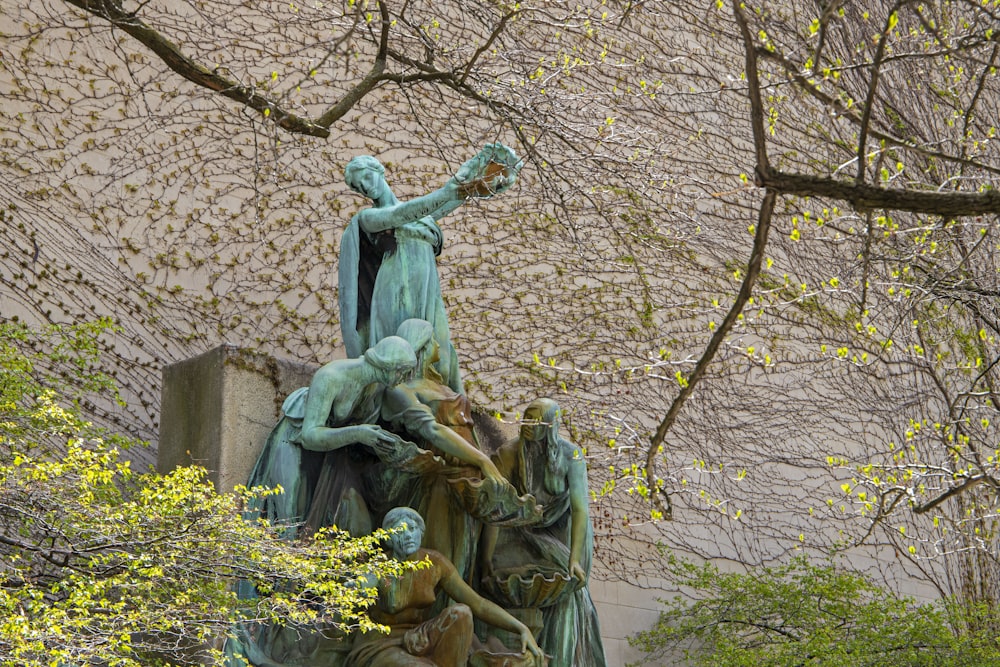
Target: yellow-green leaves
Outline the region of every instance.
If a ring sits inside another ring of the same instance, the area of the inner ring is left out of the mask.
[[[24,530],[7,538],[5,575],[22,581],[18,587],[0,586],[0,606],[7,620],[0,626],[0,642],[19,654],[19,666],[42,667],[68,649],[78,660],[105,659],[123,667],[147,665],[146,651],[171,652],[171,642],[136,644],[135,634],[156,631],[193,645],[201,634],[222,637],[239,617],[295,623],[322,623],[332,628],[347,624],[371,627],[363,611],[372,601],[371,593],[344,584],[360,571],[379,573],[398,566],[379,555],[378,535],[358,541],[333,531],[321,531],[306,544],[283,541],[274,527],[243,520],[240,511],[260,493],[241,490],[231,494],[217,494],[203,468],[179,468],[168,475],[132,474],[129,464],[118,459],[118,452],[93,439],[71,445],[59,459],[19,456],[0,468],[5,508],[19,511]],[[248,607],[231,591],[238,579],[247,579],[269,594]]]
[[[145,667],[157,659],[181,660],[177,646],[206,646],[200,660],[217,659],[209,643],[225,635],[239,618],[320,624],[331,629],[348,626],[373,627],[363,610],[372,602],[372,591],[345,584],[360,572],[393,573],[400,566],[381,555],[378,534],[357,541],[333,531],[321,531],[310,541],[294,543],[281,539],[277,527],[242,519],[245,507],[272,489],[218,494],[203,468],[181,467],[167,475],[135,472],[118,452],[132,441],[98,429],[79,416],[73,401],[68,400],[56,375],[49,377],[42,369],[54,359],[80,370],[79,381],[115,393],[107,379],[88,370],[98,354],[93,339],[108,328],[106,323],[39,332],[9,324],[0,327],[0,394],[4,408],[0,453],[0,559],[0,666],[27,667],[104,664],[120,667]],[[237,580],[249,581],[268,594],[249,605],[237,597],[232,587]]]
[[[887,32],[893,30],[897,25],[899,20],[898,13],[894,11],[890,14],[887,25]]]

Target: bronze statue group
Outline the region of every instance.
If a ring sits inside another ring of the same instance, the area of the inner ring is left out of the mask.
[[[339,261],[339,292],[341,327],[348,358],[331,362],[317,370],[309,386],[290,395],[250,477],[250,486],[282,487],[285,493],[266,496],[253,510],[284,529],[287,538],[305,538],[320,527],[335,526],[357,536],[368,534],[378,525],[395,530],[388,546],[394,558],[429,561],[430,565],[378,583],[378,601],[370,612],[374,621],[392,628],[389,634],[371,632],[348,637],[311,637],[301,629],[242,628],[229,649],[231,667],[243,662],[262,667],[518,666],[606,667],[596,612],[588,590],[593,543],[585,462],[579,449],[559,435],[560,409],[554,401],[539,398],[526,408],[518,436],[489,454],[482,449],[472,419],[472,406],[465,395],[440,289],[436,264],[443,238],[437,221],[471,197],[489,197],[511,187],[521,164],[513,151],[499,143],[486,146],[438,190],[401,203],[386,184],[383,165],[370,156],[355,157],[346,168],[347,185],[374,203],[354,216],[344,233]]]

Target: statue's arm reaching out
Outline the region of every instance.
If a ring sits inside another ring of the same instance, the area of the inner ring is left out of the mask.
[[[577,578],[579,587],[587,586],[588,576],[582,565],[583,556],[586,545],[586,537],[588,528],[590,524],[588,503],[589,499],[589,492],[586,469],[586,464],[581,457],[572,455],[569,465],[568,476],[570,499],[570,539],[569,574]]]
[[[363,230],[371,234],[399,227],[416,220],[429,216],[437,221],[458,208],[469,198],[487,198],[505,191],[514,183],[521,163],[510,148],[498,143],[488,145],[474,157],[464,163],[455,174],[440,188],[428,194],[400,203],[389,188],[382,173],[372,170],[352,180],[352,187],[373,199],[375,206],[358,212],[358,222]]]
[[[305,407],[300,438],[301,446],[314,451],[331,451],[353,443],[359,443],[374,447],[380,443],[390,444],[398,440],[397,436],[384,431],[376,425],[367,423],[341,426],[327,426],[331,421],[335,424],[347,424],[356,406],[366,396],[366,388],[376,383],[389,387],[395,386],[415,367],[416,359],[411,347],[405,340],[395,336],[388,336],[371,348],[360,358],[333,361],[320,368],[311,381]]]
[[[453,600],[467,605],[475,617],[480,619],[494,626],[511,632],[519,636],[521,643],[521,653],[530,652],[534,657],[537,665],[544,665],[544,654],[536,642],[529,628],[512,616],[502,608],[477,594],[461,577],[455,568],[451,566],[438,584]]]
[[[422,404],[413,388],[402,384],[386,392],[383,404],[383,417],[412,435],[419,437],[442,452],[459,460],[478,467],[485,478],[503,485],[508,483],[491,459],[449,427],[438,423],[429,408]]]

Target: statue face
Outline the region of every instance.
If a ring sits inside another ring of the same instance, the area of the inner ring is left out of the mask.
[[[388,387],[394,387],[402,382],[409,374],[413,369],[410,367],[390,367],[388,368],[379,368],[377,371],[377,378],[380,383]]]
[[[375,200],[382,194],[382,190],[385,184],[383,176],[374,169],[364,169],[357,177],[355,183],[356,188],[359,193],[371,199]]]
[[[391,549],[398,558],[405,558],[413,554],[420,548],[422,540],[423,532],[415,520],[404,517],[394,523],[390,528],[401,530],[391,536],[390,541]]]
[[[543,440],[547,432],[548,425],[543,422],[542,409],[532,406],[526,410],[520,432],[522,439],[529,441],[539,441]]]

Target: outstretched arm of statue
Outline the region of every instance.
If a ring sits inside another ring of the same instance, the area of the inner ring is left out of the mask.
[[[363,444],[375,449],[380,443],[389,444],[396,442],[397,437],[376,425],[368,424],[361,424],[343,427],[328,427],[322,426],[302,429],[300,437],[301,444],[307,449],[315,451],[332,451],[350,444]]]
[[[428,214],[431,217],[437,222],[438,221],[458,208],[465,203],[466,199],[464,196],[456,200],[451,201],[441,206]]]
[[[481,451],[477,449],[454,431],[447,427],[432,421],[422,421],[418,427],[418,434],[441,451],[456,458],[479,468],[486,479],[490,479],[502,484],[507,484],[506,480],[491,460]]]
[[[451,567],[440,582],[441,588],[455,601],[468,605],[474,616],[496,627],[507,630],[520,636],[522,653],[529,652],[534,656],[537,665],[543,665],[544,654],[537,644],[529,628],[512,616],[502,608],[477,594],[472,588],[468,586],[455,569]]]
[[[336,400],[355,402],[360,397],[371,378],[365,376],[362,360],[338,360],[324,366],[318,370],[311,381],[301,428],[300,442],[307,449],[315,451],[331,451],[350,444],[359,443],[373,447],[380,442],[394,442],[397,437],[372,424],[362,424],[340,427],[330,427],[326,426]]]
[[[363,210],[358,215],[358,221],[364,231],[371,234],[395,228],[427,216],[437,221],[458,208],[469,198],[487,198],[506,191],[513,185],[522,163],[512,149],[500,143],[486,145],[477,155],[463,163],[455,175],[440,188],[432,192],[414,199],[385,206],[378,206]]]
[[[460,191],[459,184],[451,178],[444,186],[428,194],[403,202],[387,206],[364,209],[357,214],[359,224],[364,231],[371,234],[399,227],[424,217],[431,216],[437,220],[459,207],[465,201],[465,197]]]
[[[412,436],[419,437],[440,451],[459,460],[479,468],[486,479],[491,479],[502,485],[509,484],[489,457],[453,430],[437,422],[433,411],[421,402],[417,393],[413,388],[406,385],[398,385],[384,395],[382,406],[382,415],[385,420],[404,430]]]

